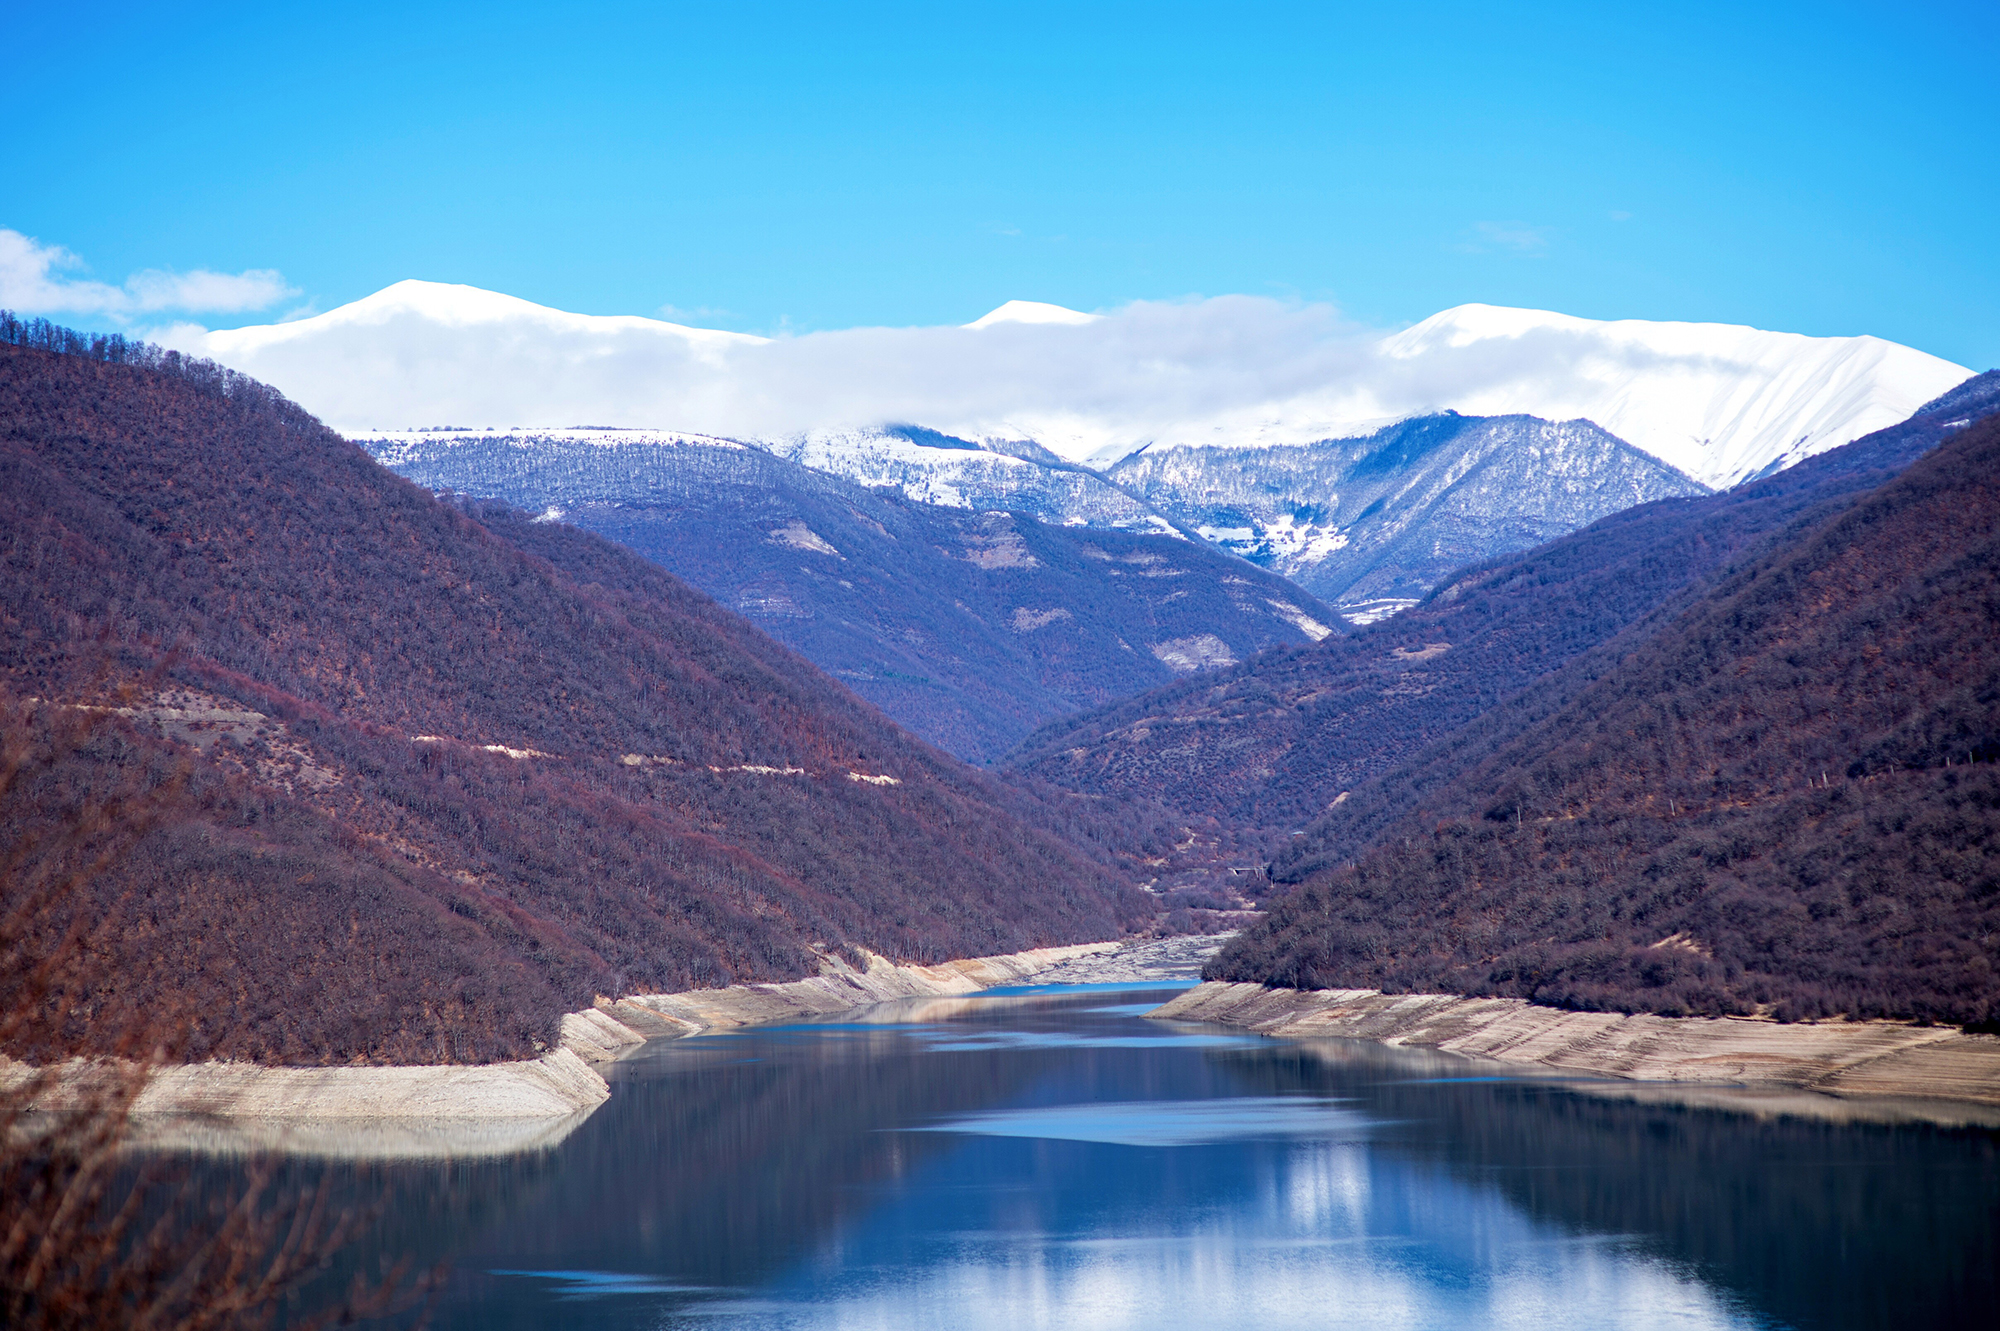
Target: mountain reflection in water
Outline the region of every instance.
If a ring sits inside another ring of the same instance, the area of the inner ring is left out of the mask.
[[[1142,1018],[1167,992],[1109,987],[888,1006],[855,1018],[663,1043],[614,1068],[614,1098],[555,1149],[499,1160],[293,1165],[302,1178],[322,1169],[385,1209],[375,1238],[352,1258],[372,1269],[388,1254],[452,1265],[430,1323],[443,1328],[769,1328],[1652,1327],[1988,1327],[2000,1288],[2000,1132],[1915,1125],[1856,1124],[1629,1102],[1556,1080],[1496,1079],[1454,1060],[1351,1042],[1301,1045]]]

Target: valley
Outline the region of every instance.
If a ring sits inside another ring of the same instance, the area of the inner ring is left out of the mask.
[[[1654,882],[1666,842],[1561,793],[1526,842],[1497,828],[1553,778],[1503,773],[1608,708],[1606,690],[1729,604],[1730,589],[1837,529],[1889,533],[1899,475],[1984,474],[1977,421],[2000,405],[2000,380],[1978,376],[1894,426],[1718,493],[1588,422],[1438,414],[1312,445],[1146,448],[1100,473],[1025,440],[967,439],[912,425],[754,441],[656,431],[424,429],[361,435],[366,454],[254,381],[156,349],[41,330],[9,348],[10,586],[14,835],[84,814],[102,789],[149,811],[130,835],[50,844],[35,872],[53,882],[89,853],[117,867],[89,890],[49,898],[29,939],[141,909],[154,923],[73,969],[22,975],[49,997],[8,1044],[31,1057],[103,1046],[137,1000],[190,1057],[245,1057],[284,1064],[489,1062],[554,1047],[558,1015],[659,992],[800,981],[870,956],[902,965],[1197,929],[1239,931],[1205,974],[1287,987],[1505,995],[1589,1010],[1989,1021],[1972,948],[1948,983],[1935,958],[1978,908],[1984,703],[1976,686],[1923,731],[1950,731],[1967,774],[1933,790],[1911,756],[1865,757],[1890,740],[1807,738],[1803,717],[1855,713],[1853,701],[1787,704],[1787,753],[1896,786],[1894,822],[1960,820],[1908,843],[1844,814],[1828,780],[1744,832],[1774,856],[1756,890],[1775,902],[1824,841],[1968,862],[1956,887],[1898,925],[1911,959],[1895,979],[1857,929],[1884,888],[1822,918],[1819,952],[1864,946],[1879,958],[1867,979],[1777,962],[1767,933],[1718,934],[1714,857],[1661,907],[1615,883],[1621,853]],[[1540,931],[1536,890],[1492,884],[1555,865],[1606,887],[1556,891],[1582,951],[1478,963],[1436,947],[1439,916],[1461,874]],[[1667,816],[1700,828],[1756,802],[1666,783]],[[276,882],[297,882],[283,938],[222,921]],[[1980,499],[1937,490],[1968,540],[1934,547],[1986,570]],[[366,971],[347,973],[333,930],[356,891],[379,905],[346,914],[350,943],[378,930]],[[213,1026],[214,985],[265,993],[262,1019]],[[1981,678],[1976,650],[1930,684],[1897,667],[1919,698]],[[1951,641],[1976,645],[1978,571],[1956,596]],[[421,958],[392,941],[421,918],[445,927]],[[288,994],[358,982],[368,996],[303,1007]],[[1456,816],[1473,839],[1418,863]],[[1905,520],[1941,539],[1936,513],[1919,504]],[[1824,615],[1828,644],[1867,637]],[[1867,596],[1842,613],[1882,622]]]

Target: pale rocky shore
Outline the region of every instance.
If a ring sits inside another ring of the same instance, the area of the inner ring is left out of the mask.
[[[865,972],[834,957],[825,958],[821,975],[787,983],[732,986],[724,989],[630,996],[616,1001],[600,1000],[594,1008],[563,1017],[562,1047],[591,1062],[604,1062],[651,1039],[682,1037],[714,1030],[829,1014],[896,999],[963,995],[1011,984],[1048,982],[1041,977],[1064,963],[1119,952],[1119,943],[1105,942],[1033,950],[999,956],[951,961],[932,966],[896,965],[870,954]]]
[[[1127,944],[1074,957],[1032,974],[1023,982],[1038,985],[1199,981],[1201,968],[1234,934],[1181,936]]]
[[[1512,999],[1383,994],[1373,990],[1297,991],[1244,983],[1209,982],[1195,986],[1149,1014],[1154,1017],[1220,1023],[1288,1039],[1359,1039],[1559,1072],[1653,1084],[1799,1092],[1870,1101],[1930,1102],[1931,1109],[1914,1116],[1953,1121],[1995,1121],[1993,1112],[1958,1113],[1940,1102],[2000,1110],[2000,1037],[1967,1034],[1955,1028],[1874,1021],[1782,1024],[1767,1020],[1684,1018],[1563,1011]]]
[[[828,956],[820,975],[790,982],[606,999],[562,1019],[559,1047],[537,1059],[480,1066],[280,1068],[213,1062],[154,1070],[134,1105],[134,1139],[147,1147],[227,1153],[276,1148],[297,1154],[378,1158],[505,1155],[557,1145],[611,1095],[601,1068],[653,1040],[879,1007],[886,1020],[945,1019],[963,1006],[949,1001],[1012,985],[1190,982],[1228,939],[1212,935],[1049,948],[928,966],[896,965],[870,954],[866,970]],[[1373,990],[1298,991],[1213,982],[1197,984],[1148,1015],[1226,1024],[1277,1037],[1318,1041],[1360,1040],[1453,1058],[1487,1059],[1519,1069],[1623,1080],[1599,1085],[1604,1093],[1755,1110],[1776,1095],[1841,1097],[1853,1116],[2000,1123],[2000,1038],[1883,1022],[1793,1024],[1567,1012],[1508,999],[1384,995]],[[51,1071],[33,1107],[57,1111],[87,1103],[94,1065],[79,1061]],[[0,1058],[0,1084],[34,1078],[36,1070]],[[1937,1109],[1948,1102],[1971,1112],[1971,1117]]]
[[[224,1152],[279,1147],[295,1153],[377,1157],[504,1154],[554,1145],[610,1096],[609,1085],[596,1067],[650,1040],[836,1012],[897,999],[962,995],[1017,982],[1064,963],[1119,950],[1119,944],[1109,942],[1047,948],[927,966],[898,965],[869,954],[866,971],[828,956],[821,975],[791,982],[599,1000],[595,1007],[563,1017],[559,1047],[537,1059],[490,1065],[294,1068],[218,1062],[153,1069],[133,1105],[134,1138],[142,1145]],[[42,1071],[0,1057],[0,1084],[41,1081],[31,1109],[54,1112],[90,1104],[94,1079],[117,1070],[82,1060]]]

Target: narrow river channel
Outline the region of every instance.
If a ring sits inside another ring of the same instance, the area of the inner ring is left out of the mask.
[[[329,1168],[382,1211],[365,1261],[391,1254],[449,1266],[430,1319],[439,1328],[1233,1328],[1992,1327],[2000,1284],[2000,1132],[1634,1101],[1629,1084],[1502,1076],[1456,1059],[1344,1041],[1305,1045],[1143,1018],[1173,992],[1155,984],[1030,990],[894,1004],[845,1018],[661,1043],[614,1067],[612,1100],[553,1147],[502,1158],[300,1166],[301,1177]]]

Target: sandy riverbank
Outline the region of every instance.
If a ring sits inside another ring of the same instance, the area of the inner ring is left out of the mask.
[[[1373,990],[1296,991],[1243,983],[1207,982],[1157,1008],[1150,1016],[1229,1024],[1276,1037],[1295,1039],[1351,1038],[1639,1083],[1812,1092],[1835,1097],[1959,1103],[2000,1109],[2000,1037],[1966,1034],[1955,1028],[1872,1022],[1777,1023],[1763,1020],[1683,1018],[1562,1011],[1511,999],[1478,999],[1433,995],[1385,995]]]

